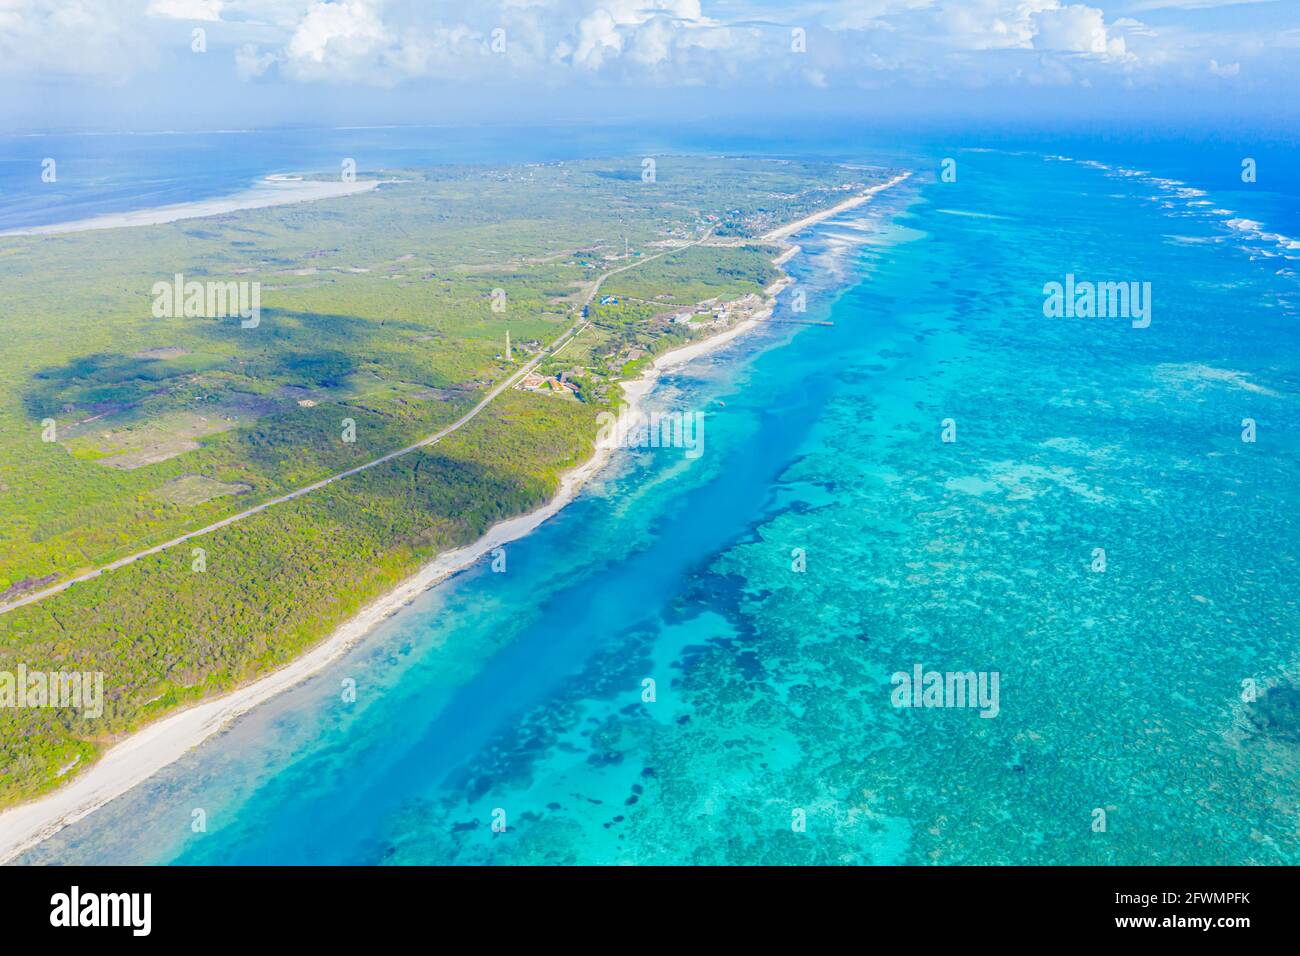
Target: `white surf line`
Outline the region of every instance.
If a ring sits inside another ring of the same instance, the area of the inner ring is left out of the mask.
[[[886,182],[867,188],[862,192],[834,206],[807,216],[793,223],[773,229],[759,238],[768,241],[783,240],[809,226],[866,203],[876,194],[890,188],[911,177],[911,171],[904,171]]]
[[[202,528],[191,531],[164,542],[19,598],[0,604],[0,614],[44,600],[73,586],[216,531],[273,507],[293,500],[357,474],[379,466],[436,443],[469,423],[502,393],[528,374],[544,360],[553,356],[591,323],[580,314],[595,297],[600,287],[607,278],[661,257],[701,243],[714,232],[711,226],[701,238],[686,245],[676,247],[607,272],[598,277],[579,311],[579,320],[536,356],[497,385],[477,404],[459,419],[435,433],[415,443],[237,513]]]

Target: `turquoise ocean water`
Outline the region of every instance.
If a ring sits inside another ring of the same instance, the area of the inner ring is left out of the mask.
[[[693,460],[674,448],[626,452],[569,508],[508,550],[505,574],[480,565],[421,597],[329,670],[257,710],[155,778],[27,854],[27,862],[232,863],[1300,863],[1300,620],[1295,589],[1300,495],[1297,202],[1282,191],[1245,189],[1221,163],[1172,151],[1153,157],[1114,146],[1110,153],[1061,157],[1062,149],[915,151],[915,178],[872,204],[804,232],[789,269],[819,326],[778,322],[660,381],[652,408],[705,412],[705,452]],[[1151,283],[1150,327],[1119,318],[1045,318],[1043,286],[1071,274],[1082,280]],[[923,669],[998,674],[998,710],[893,707],[891,674]],[[957,158],[957,182],[938,181],[941,156]],[[1242,441],[1243,419],[1255,421],[1255,442]],[[341,699],[347,679],[356,680],[356,703]],[[792,318],[787,291],[776,318]]]

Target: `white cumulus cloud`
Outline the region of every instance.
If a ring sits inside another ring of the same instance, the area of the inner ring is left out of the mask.
[[[984,88],[999,85],[1194,82],[1246,73],[1256,82],[1268,82],[1262,64],[1282,64],[1300,42],[1300,18],[1271,31],[1199,32],[1189,24],[1149,26],[1130,15],[1144,4],[1130,0],[786,0],[776,5],[759,0],[438,0],[149,0],[0,0],[0,73],[44,78],[65,75],[118,78],[166,69],[188,54],[188,37],[177,33],[175,20],[220,22],[208,31],[208,58],[228,64],[233,79],[390,87],[414,80],[532,89],[565,84],[636,87],[793,85],[849,91],[903,86]],[[791,49],[791,34],[797,27],[806,37],[806,52]],[[1104,7],[1127,15],[1109,17]]]
[[[1037,49],[1121,56],[1127,51],[1123,37],[1109,37],[1102,10],[1081,4],[1072,4],[1067,6],[1043,10],[1034,14],[1033,19],[1037,28],[1033,40],[1033,46]]]
[[[220,21],[222,9],[224,5],[223,0],[151,0],[144,13],[149,16],[173,19],[203,21]]]

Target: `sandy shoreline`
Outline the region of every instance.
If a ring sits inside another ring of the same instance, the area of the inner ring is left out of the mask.
[[[340,197],[369,191],[390,180],[338,181],[308,180],[282,175],[271,175],[246,190],[227,196],[119,213],[115,213],[48,225],[6,230],[0,233],[0,237],[50,235],[119,228],[162,224],[253,209]]]
[[[910,177],[910,171],[905,171],[886,182],[870,187],[862,192],[834,206],[803,218],[795,222],[772,230],[762,236],[764,240],[772,241],[784,239],[811,225],[863,204],[870,200],[874,195],[899,183]]]
[[[584,485],[608,463],[613,451],[598,446],[588,460],[564,473],[552,499],[534,511],[499,522],[472,544],[442,553],[398,585],[363,608],[312,649],[282,667],[220,697],[204,701],[145,726],[111,747],[102,758],[62,787],[42,797],[0,812],[0,864],[6,863],[135,787],[214,735],[239,716],[324,669],[422,593],[474,563],[495,548],[525,536],[570,503]],[[784,275],[765,290],[765,306],[753,316],[711,336],[663,353],[636,379],[621,383],[629,410],[634,415],[663,372],[716,351],[746,333],[770,316],[779,292],[794,281]],[[907,178],[905,174],[836,206],[764,235],[764,241],[780,240],[812,224],[866,202],[875,193]],[[788,246],[772,261],[779,266],[799,251],[797,246]]]

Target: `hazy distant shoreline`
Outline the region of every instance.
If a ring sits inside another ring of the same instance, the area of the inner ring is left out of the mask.
[[[390,180],[308,180],[279,174],[268,176],[242,191],[226,196],[116,213],[38,226],[24,227],[0,231],[0,237],[49,235],[162,224],[253,209],[334,198],[369,191]]]

